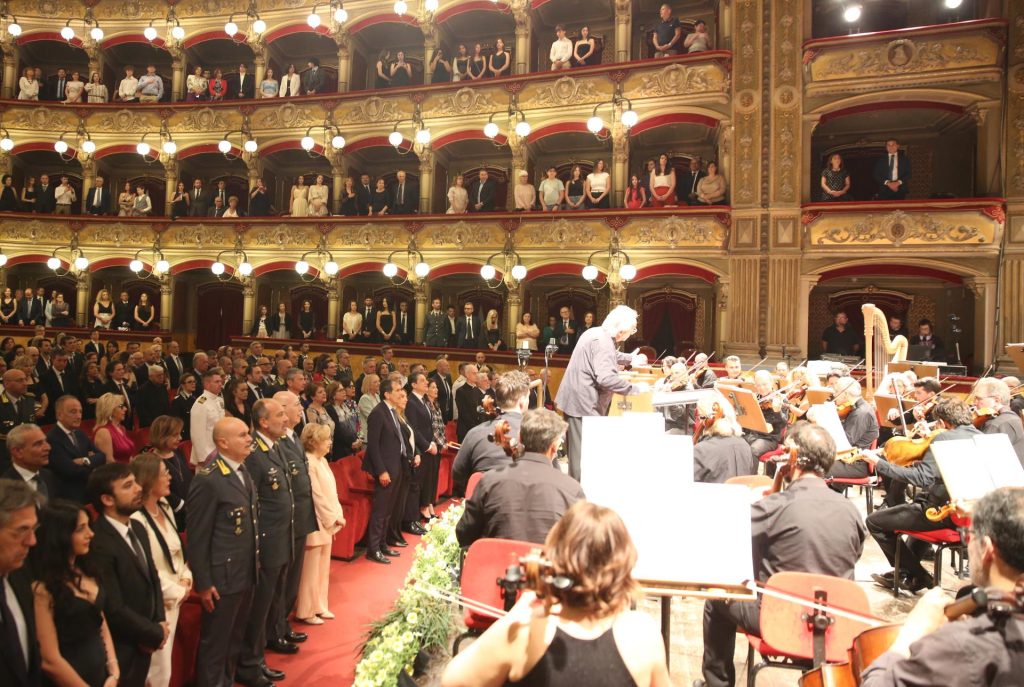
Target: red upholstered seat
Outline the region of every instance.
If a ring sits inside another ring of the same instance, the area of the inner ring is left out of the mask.
[[[894,533],[898,535],[908,535],[931,544],[958,544],[962,541],[957,530],[951,529],[943,529],[932,531],[914,531],[898,530]]]
[[[536,548],[536,544],[522,541],[485,538],[473,543],[466,553],[462,569],[461,592],[464,597],[501,610],[504,605],[500,588],[496,582],[498,578],[503,577],[509,564]],[[492,625],[497,618],[465,609],[463,618],[468,630],[473,633],[480,633]]]
[[[452,473],[455,456],[455,452],[448,450],[444,450],[440,456],[437,492],[435,496],[436,500],[440,501],[443,495],[451,495],[453,488],[453,477]]]
[[[941,530],[923,531],[896,530],[897,537],[905,536],[922,541],[936,546],[934,556],[933,573],[936,586],[941,586],[942,573],[943,569],[942,556],[944,550],[951,549],[955,555],[958,551],[960,555],[959,573],[963,576],[963,561],[966,554],[966,546],[961,538],[959,530],[951,528],[939,529]],[[894,566],[897,570],[902,569],[901,558],[903,547],[897,546]],[[893,583],[893,595],[898,597],[900,590],[900,575],[895,575]],[[951,556],[951,565],[955,562]]]
[[[134,429],[127,432],[128,437],[133,441],[136,453],[149,443],[149,428],[142,428],[140,429]]]
[[[485,473],[481,472],[474,472],[470,477],[467,483],[465,497],[467,501],[472,495],[476,487]]]
[[[336,481],[338,497],[346,519],[346,525],[334,538],[332,543],[331,556],[335,558],[350,560],[355,556],[355,544],[362,539],[367,530],[372,502],[372,498],[364,493],[356,493],[351,490],[343,461],[336,461],[329,464]]]
[[[184,687],[195,683],[195,667],[199,643],[202,608],[197,595],[193,592],[181,607],[172,652],[172,671],[170,683],[170,687]]]
[[[766,452],[760,455],[759,460],[761,463],[765,463],[774,459],[786,453],[786,448],[781,446],[773,450]]]

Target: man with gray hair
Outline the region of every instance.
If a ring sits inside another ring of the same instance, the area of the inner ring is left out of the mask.
[[[983,433],[988,434],[1003,433],[1008,436],[1019,460],[1024,464],[1024,425],[1020,416],[1012,410],[1010,406],[1011,400],[1010,389],[1004,381],[996,378],[986,377],[978,381],[975,387],[974,396],[978,409],[992,412],[992,417],[981,428]]]
[[[166,370],[160,365],[153,364],[147,366],[147,381],[140,386],[138,391],[136,408],[138,415],[140,428],[148,428],[157,417],[170,414],[170,404],[166,384]]]
[[[485,473],[472,495],[466,502],[465,510],[455,528],[460,546],[466,547],[483,537],[520,540],[542,544],[551,528],[574,503],[586,498],[579,483],[551,466],[569,426],[552,411],[540,409],[526,412],[519,427],[519,438],[523,452],[511,465]]]
[[[23,567],[31,548],[36,544],[35,531],[38,521],[37,510],[44,500],[24,482],[0,479],[0,618],[0,636],[3,640],[3,648],[0,652],[0,684],[20,687],[38,685],[42,681],[40,652],[36,634],[33,594],[31,588],[31,577]]]
[[[21,424],[33,422],[35,418],[35,396],[28,391],[30,381],[28,375],[21,369],[9,369],[2,375],[3,390],[0,394],[0,471],[5,470],[9,462],[5,448],[2,440],[16,427]]]
[[[641,354],[627,354],[616,351],[616,346],[629,338],[636,332],[638,312],[624,305],[619,305],[607,315],[601,327],[593,327],[579,336],[556,396],[555,401],[568,422],[567,444],[570,476],[579,481],[581,472],[582,418],[586,416],[601,416],[607,414],[613,394],[633,395],[647,392],[649,388],[646,383],[634,384],[618,375],[620,366],[646,364],[646,357]]]
[[[53,475],[46,467],[49,462],[50,447],[45,434],[38,425],[27,423],[15,427],[7,436],[6,443],[12,465],[0,475],[0,479],[10,479],[24,482],[47,499],[55,498],[56,492],[56,483]]]

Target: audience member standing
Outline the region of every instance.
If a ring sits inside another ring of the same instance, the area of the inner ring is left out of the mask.
[[[203,393],[197,398],[190,412],[190,437],[192,444],[192,450],[191,461],[193,465],[203,465],[215,449],[215,443],[213,439],[213,431],[217,424],[225,415],[224,401],[220,396],[224,382],[224,375],[222,369],[214,367],[207,370],[202,376]]]
[[[55,206],[54,214],[71,214],[72,206],[78,200],[76,191],[70,184],[70,178],[66,175],[62,175],[60,179],[60,185],[54,190]]]
[[[427,399],[429,384],[427,376],[422,371],[409,375],[409,394],[406,410],[407,421],[413,433],[414,449],[419,458],[420,465],[412,474],[412,481],[408,492],[403,521],[404,530],[419,536],[427,531],[419,524],[420,517],[429,520],[431,507],[436,495],[439,466],[439,457],[443,446],[435,442],[430,408]]]
[[[476,349],[480,347],[480,342],[482,335],[482,324],[479,316],[474,314],[474,306],[471,302],[467,302],[464,306],[464,315],[458,319],[456,326],[456,345],[458,348],[471,349]]]
[[[907,187],[911,174],[911,166],[909,157],[905,151],[900,151],[899,142],[895,139],[888,139],[886,143],[886,155],[877,161],[874,171],[874,177],[878,188],[876,192],[878,200],[901,200],[905,198],[907,193]]]
[[[303,92],[307,95],[315,95],[321,92],[324,86],[324,78],[320,66],[319,59],[314,57],[309,59],[307,64],[308,69],[303,80]]]
[[[596,41],[590,36],[589,27],[584,25],[580,30],[580,38],[575,42],[573,50],[573,67],[579,67],[587,66],[595,63]]]
[[[431,58],[429,66],[432,84],[441,83],[447,83],[452,81],[452,69],[450,61],[447,58],[442,48],[438,46],[435,50]]]
[[[29,485],[19,480],[0,479],[0,571],[0,613],[3,617],[4,646],[0,653],[0,684],[16,687],[34,687],[41,683],[41,661],[37,627],[37,616],[29,571],[26,566],[26,561],[33,546],[37,546],[37,539],[38,509],[44,500]],[[70,557],[66,556],[57,564],[66,569]],[[8,619],[22,619],[11,623],[13,627],[7,625]],[[53,642],[50,647],[52,656]]]
[[[418,212],[419,200],[419,190],[415,185],[407,181],[407,173],[403,170],[398,170],[396,177],[396,181],[392,190],[392,197],[389,206],[391,214],[414,214]]]
[[[375,88],[380,89],[386,88],[391,85],[390,66],[390,51],[386,49],[382,49],[379,53],[375,68],[376,73]]]
[[[130,65],[125,67],[125,77],[120,81],[117,91],[117,99],[123,102],[133,102],[137,100],[137,96],[139,81],[134,75],[134,68]]]
[[[132,439],[128,436],[123,424],[127,409],[121,397],[113,393],[105,393],[98,401],[96,405],[96,429],[94,433],[94,440],[97,447],[106,457],[106,462],[128,463],[134,453],[136,448]]]
[[[455,406],[457,410],[457,436],[460,443],[464,440],[469,431],[484,420],[481,406],[484,395],[478,385],[479,370],[475,364],[467,364],[464,369],[465,383],[455,391]]]
[[[19,85],[18,100],[39,101],[39,83],[35,78],[34,69],[30,67],[25,69],[24,74],[19,80]]]
[[[289,97],[301,94],[301,76],[297,73],[294,64],[289,64],[286,72],[282,79],[279,93],[279,97]]]
[[[710,45],[710,38],[707,29],[706,23],[702,20],[698,20],[694,25],[694,32],[686,36],[684,42],[684,46],[689,54],[708,50]]]
[[[390,66],[389,73],[390,81],[389,85],[392,87],[404,87],[410,85],[412,78],[412,68],[405,58],[405,54],[403,50],[398,50],[396,56],[396,61]]]
[[[448,189],[447,196],[449,204],[446,214],[465,214],[468,209],[468,193],[464,185],[464,175],[458,174],[455,179],[452,186]]]
[[[209,194],[204,191],[201,179],[195,179],[193,183],[193,188],[190,193],[189,216],[205,217],[208,213],[210,201]]]
[[[551,70],[554,71],[570,68],[573,55],[573,43],[566,35],[565,29],[563,25],[559,24],[555,26],[556,36],[556,40],[553,42],[549,51],[549,60],[551,64]]]
[[[679,53],[679,45],[682,39],[682,26],[678,19],[672,16],[672,9],[667,3],[660,6],[660,20],[654,29],[652,37],[655,52],[654,57],[672,57]]]
[[[495,43],[495,50],[491,55],[488,62],[488,66],[490,74],[493,78],[499,78],[509,75],[511,68],[511,62],[510,55],[505,49],[504,39],[498,38]]]
[[[676,187],[678,204],[696,205],[698,203],[697,192],[699,182],[704,178],[705,174],[701,171],[699,158],[695,157],[691,157],[689,161],[689,167],[687,172],[679,179]]]
[[[584,185],[584,190],[586,198],[586,204],[588,208],[601,208],[606,209],[610,207],[610,196],[611,186],[610,175],[606,170],[604,160],[599,159],[595,164],[594,170],[587,176]]]
[[[478,180],[470,192],[471,211],[478,212],[490,212],[495,210],[495,203],[496,187],[494,181],[490,180],[488,171],[484,169],[480,169]]]
[[[47,214],[54,212],[55,208],[55,186],[50,183],[50,176],[43,173],[40,177],[40,184],[38,188],[34,210],[36,213]]]

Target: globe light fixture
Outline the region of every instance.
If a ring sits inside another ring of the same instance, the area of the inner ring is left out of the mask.
[[[605,124],[601,117],[595,115],[588,119],[586,124],[588,131],[596,135],[605,128]]]
[[[166,274],[170,269],[170,264],[166,259],[158,260],[155,266],[155,271],[160,274]]]
[[[315,141],[311,136],[307,135],[302,138],[300,142],[302,149],[308,152],[312,150],[315,146]]]
[[[499,126],[495,123],[493,121],[489,121],[484,127],[483,131],[485,135],[490,139],[494,139],[499,133]]]
[[[143,141],[137,144],[136,149],[137,153],[142,156],[147,156],[151,151],[151,146],[147,143]]]
[[[439,0],[425,0],[424,4],[424,8],[427,12],[432,13],[436,12],[439,6]]]
[[[637,276],[637,268],[632,265],[628,255],[620,249],[619,232],[615,231],[612,236],[608,248],[591,253],[585,266],[581,272],[582,276],[594,290],[600,290],[606,287],[624,287]],[[607,279],[602,283],[598,283],[599,271],[593,260],[602,253],[608,259]]]
[[[215,275],[220,276],[224,274],[226,270],[226,267],[224,263],[216,261],[211,265],[211,272]]]
[[[622,113],[621,120],[622,124],[628,128],[631,128],[638,123],[638,115],[633,109],[627,109]]]
[[[238,32],[238,25],[233,21],[228,20],[224,27],[224,31],[228,36],[233,38]]]
[[[514,279],[518,281],[522,281],[526,277],[527,273],[527,268],[521,264],[517,264],[512,268],[511,273]]]
[[[10,152],[14,147],[14,142],[6,128],[0,127],[0,149],[6,152]]]
[[[260,18],[256,18],[252,25],[252,29],[254,33],[261,34],[265,33],[267,29],[267,25],[265,21]]]
[[[339,150],[345,147],[346,141],[344,137],[339,134],[332,137],[331,142],[332,147]]]
[[[20,36],[22,32],[22,27],[15,20],[9,24],[7,29],[9,34],[14,37]]]
[[[383,267],[383,273],[386,277],[391,278],[395,277],[398,273],[398,266],[392,262],[387,262]]]
[[[143,271],[144,265],[142,261],[138,259],[132,259],[129,264],[129,269],[132,271],[137,273]]]
[[[226,139],[222,139],[217,145],[218,149],[221,153],[226,155],[230,152],[232,147],[230,142]]]
[[[308,262],[304,260],[300,260],[295,263],[295,271],[300,275],[304,275],[308,273],[310,266]]]
[[[595,265],[589,264],[582,269],[582,274],[583,278],[589,282],[591,282],[597,279],[599,272],[598,268]]]
[[[324,265],[324,271],[327,275],[332,277],[337,275],[340,270],[339,264],[333,260],[328,260]]]
[[[158,37],[158,33],[156,29],[151,24],[144,29],[143,34],[147,41],[152,42]]]
[[[237,235],[233,248],[220,251],[211,266],[211,272],[221,281],[229,281],[233,278],[245,284],[251,275],[253,270],[243,246],[241,235]],[[232,269],[229,273],[228,269],[229,265]]]
[[[8,260],[8,257],[2,251],[2,249],[0,249],[0,267],[1,267],[5,266]]]
[[[523,120],[516,123],[514,131],[518,137],[523,138],[528,136],[532,130],[532,128],[528,121]]]
[[[962,0],[945,0],[944,4],[947,9],[955,9],[959,8],[962,4]]]
[[[94,26],[90,31],[90,36],[94,41],[98,42],[102,40],[104,36],[103,30],[98,26]]]
[[[243,277],[249,277],[252,273],[253,267],[250,263],[243,261],[239,266],[238,270],[239,274]]]
[[[69,25],[65,25],[65,26],[61,28],[60,33],[61,37],[66,41],[70,42],[75,36],[75,32]]]
[[[58,258],[54,257],[48,258],[46,263],[48,268],[55,271],[61,266],[61,262]]]
[[[344,7],[340,7],[335,10],[334,14],[334,18],[337,23],[342,23],[346,22],[348,18],[348,13]]]
[[[862,7],[858,4],[853,4],[845,7],[843,11],[843,17],[846,22],[851,23],[857,22],[860,18],[862,13]]]
[[[172,140],[168,140],[163,143],[162,148],[165,154],[169,155],[173,155],[176,153],[177,147],[176,143]]]
[[[395,13],[400,16],[406,14],[408,10],[408,6],[406,0],[396,0],[393,7]]]
[[[619,270],[619,274],[621,278],[625,281],[631,281],[636,277],[637,271],[636,267],[629,263],[626,263],[621,266]]]
[[[69,150],[69,146],[64,140],[59,140],[54,143],[54,150],[63,156]]]
[[[82,142],[81,147],[84,152],[91,155],[95,152],[97,147],[95,142],[90,139],[86,139],[86,140]]]
[[[429,264],[422,260],[415,265],[414,270],[415,275],[421,279],[427,277],[430,271],[430,267]]]
[[[416,283],[420,280],[426,278],[430,271],[430,267],[417,247],[414,235],[410,240],[407,248],[394,250],[388,256],[383,269],[384,276],[391,280],[393,285],[398,286],[408,283]],[[400,270],[399,263],[401,262],[401,269],[405,271],[405,276],[400,279],[396,279]],[[395,257],[404,253],[404,259],[399,260]]]
[[[83,271],[87,268],[89,264],[89,260],[84,255],[80,255],[74,259],[73,263],[75,268],[79,271]]]
[[[522,263],[522,259],[515,249],[513,231],[507,231],[505,245],[501,252],[492,254],[481,268],[480,273],[487,287],[491,289],[497,289],[504,285],[510,292],[518,289],[520,283],[527,273],[527,269]],[[501,268],[501,277],[498,279],[498,269],[495,265],[495,261]]]
[[[315,29],[321,25],[321,19],[319,15],[315,13],[311,13],[311,14],[307,16],[306,23],[310,28]]]
[[[431,139],[431,134],[429,129],[424,128],[422,129],[418,129],[415,134],[415,138],[416,142],[422,145],[428,145]]]
[[[183,40],[185,36],[185,32],[184,28],[179,25],[175,25],[171,30],[171,35],[175,40],[179,41]]]
[[[494,279],[496,275],[496,268],[492,265],[488,263],[482,266],[480,270],[481,277],[488,281]]]
[[[388,142],[393,146],[397,148],[403,142],[404,138],[400,132],[396,131],[392,131],[388,137]]]

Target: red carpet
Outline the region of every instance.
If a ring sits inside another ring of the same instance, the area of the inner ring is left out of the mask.
[[[409,546],[401,550],[401,557],[392,559],[392,564],[387,566],[371,562],[361,555],[351,562],[332,561],[329,605],[336,618],[314,627],[293,620],[293,629],[308,633],[309,639],[301,645],[299,653],[291,657],[267,652],[267,662],[270,667],[284,671],[287,679],[277,684],[286,686],[313,685],[332,685],[345,686],[353,684],[358,653],[370,624],[388,611],[397,597],[413,559],[415,547],[421,537],[405,534]]]

